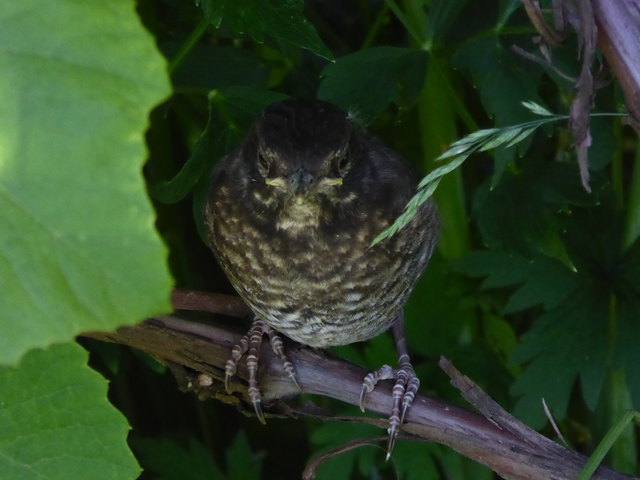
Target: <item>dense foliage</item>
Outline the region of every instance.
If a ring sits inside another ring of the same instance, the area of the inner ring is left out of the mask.
[[[454,141],[480,129],[507,127],[544,119],[521,103],[530,100],[557,114],[567,114],[581,66],[575,37],[551,52],[554,68],[516,55],[513,45],[539,56],[534,31],[519,1],[411,0],[307,0],[138,0],[118,0],[98,6],[90,1],[28,1],[0,7],[0,124],[0,236],[1,317],[0,370],[0,468],[4,478],[25,478],[25,472],[45,470],[47,478],[132,478],[137,467],[126,449],[124,421],[110,408],[96,374],[82,367],[84,351],[71,343],[22,355],[30,349],[68,341],[81,331],[111,328],[168,310],[169,278],[146,191],[155,207],[157,232],[168,247],[168,268],[177,286],[232,293],[200,234],[201,208],[213,164],[240,141],[252,118],[268,103],[290,96],[314,96],[335,103],[409,159],[424,176],[451,159],[435,161]],[[461,401],[435,363],[444,354],[507,409],[536,429],[549,429],[542,397],[570,445],[587,454],[625,411],[640,407],[640,175],[637,136],[614,115],[592,118],[590,150],[591,194],[583,189],[565,119],[547,123],[509,147],[487,144],[442,178],[435,193],[443,223],[439,248],[406,308],[409,348],[424,390],[456,403]],[[169,371],[142,354],[121,347],[82,340],[91,355],[91,365],[110,380],[109,399],[133,426],[127,441],[147,478],[297,478],[311,456],[357,438],[379,435],[372,427],[303,420],[270,420],[266,427],[222,404],[179,393]],[[439,445],[399,441],[392,462],[385,464],[383,449],[361,447],[327,461],[318,471],[321,478],[404,478],[493,478],[489,471]],[[339,348],[336,352],[371,368],[396,361],[391,338],[385,334],[367,343]],[[635,431],[629,426],[615,445],[607,463],[620,470],[638,473]],[[594,112],[625,112],[617,83],[608,81],[597,93]],[[356,408],[323,399],[310,399],[336,414],[358,415]],[[143,139],[149,151],[142,182]]]

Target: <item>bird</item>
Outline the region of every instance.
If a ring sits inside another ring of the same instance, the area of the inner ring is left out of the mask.
[[[431,199],[422,204],[411,221],[394,235],[372,246],[372,240],[399,216],[416,189],[416,175],[406,160],[359,125],[350,114],[327,102],[311,98],[291,98],[268,105],[256,118],[238,148],[218,161],[212,172],[210,189],[204,207],[204,221],[210,247],[231,284],[253,313],[253,323],[249,331],[233,349],[225,368],[225,385],[245,354],[249,376],[249,395],[259,420],[264,423],[257,377],[258,354],[263,337],[267,336],[285,371],[298,386],[295,369],[284,351],[282,335],[305,345],[322,348],[365,341],[393,327],[399,358],[397,370],[386,365],[364,377],[360,405],[363,410],[363,398],[382,379],[395,379],[392,411],[389,420],[388,458],[405,415],[419,386],[409,358],[403,331],[403,307],[434,250],[439,224],[437,208]]]

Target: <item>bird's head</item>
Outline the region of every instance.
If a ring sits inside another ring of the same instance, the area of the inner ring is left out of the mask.
[[[357,133],[346,113],[327,103],[315,100],[292,99],[274,104],[265,110],[254,126],[252,138],[244,152],[244,158],[253,172],[251,186],[255,199],[269,207],[277,208],[283,226],[309,226],[322,220],[323,210],[330,205],[349,201],[349,178],[357,158],[353,138]]]

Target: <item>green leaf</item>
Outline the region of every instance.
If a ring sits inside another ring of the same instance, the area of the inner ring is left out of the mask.
[[[510,298],[504,309],[504,313],[515,313],[541,304],[547,309],[553,308],[560,303],[565,295],[574,289],[579,281],[575,272],[557,259],[543,255],[536,255],[533,260],[527,263],[523,284]]]
[[[155,478],[189,480],[225,479],[222,472],[214,462],[212,455],[203,444],[191,438],[188,447],[184,447],[176,441],[166,438],[133,438],[130,442],[146,473],[152,472],[158,474]]]
[[[610,199],[597,207],[576,209],[566,223],[567,227],[564,237],[570,259],[575,268],[573,289],[536,321],[530,331],[524,335],[512,358],[515,362],[529,364],[514,386],[513,393],[522,395],[515,412],[539,428],[545,419],[536,403],[544,396],[555,418],[564,418],[570,394],[576,379],[580,380],[582,394],[587,406],[592,410],[597,406],[608,369],[615,367],[626,367],[635,408],[638,408],[638,380],[632,376],[640,374],[636,341],[638,332],[637,321],[640,315],[640,289],[638,284],[640,276],[640,247],[634,245],[625,252],[621,251],[622,225]],[[555,273],[549,271],[547,275],[537,274],[538,291],[555,289],[549,281]],[[610,224],[608,229],[597,228],[604,220]]]
[[[418,2],[423,9],[428,5],[428,13],[426,16],[426,21],[424,26],[425,34],[423,35],[427,44],[438,43],[446,43],[445,36],[447,31],[451,26],[459,17],[460,12],[467,2],[467,0],[436,0],[428,2]]]
[[[166,438],[135,438],[131,442],[145,469],[155,473],[164,479],[197,480],[215,479],[238,480],[260,480],[264,455],[260,453],[256,454],[251,449],[244,431],[240,430],[235,436],[229,448],[225,450],[226,470],[226,475],[214,462],[213,452],[209,451],[203,444],[191,437],[186,447],[176,441]]]
[[[454,64],[469,75],[480,94],[484,107],[490,115],[495,117],[496,126],[506,126],[522,122],[532,117],[521,105],[522,101],[528,100],[541,103],[537,93],[541,71],[503,47],[498,36],[476,36],[464,44],[456,53],[454,57]]]
[[[240,141],[256,116],[269,104],[286,99],[287,95],[262,89],[237,86],[214,91],[210,93],[210,119],[193,153],[183,168],[174,179],[158,187],[167,190],[158,193],[167,194],[166,201],[177,201],[185,196],[193,188],[193,214],[202,239],[206,239],[207,235],[204,231],[203,207],[210,188],[210,172],[215,163],[225,154],[229,153]]]
[[[92,2],[33,0],[7,3],[0,11],[0,106],[0,226],[0,275],[2,279],[0,355],[1,362],[16,362],[27,349],[67,340],[82,331],[97,329],[108,330],[170,309],[168,295],[171,282],[166,265],[166,251],[153,228],[154,216],[140,171],[145,158],[144,135],[150,109],[170,93],[164,63],[136,15],[134,1]]]
[[[359,51],[339,58],[335,63],[327,65],[322,72],[322,79],[318,92],[318,98],[331,102],[349,112],[354,119],[365,125],[369,123],[392,102],[402,108],[409,108],[415,103],[422,88],[427,66],[427,53],[418,49],[391,47],[376,47]]]
[[[437,355],[453,356],[459,347],[459,340],[473,313],[469,307],[460,301],[463,289],[463,281],[460,275],[452,271],[448,262],[444,261],[439,254],[434,254],[424,274],[419,280],[404,309],[405,318],[406,336],[410,352],[418,353],[427,358]]]
[[[505,148],[511,147],[517,144],[526,138],[533,134],[538,127],[538,125],[527,128],[525,128],[519,131],[518,135],[514,136],[505,146]]]
[[[258,42],[263,42],[266,35],[281,40],[287,41],[327,59],[332,60],[333,56],[329,48],[324,44],[313,25],[303,15],[304,0],[202,0],[202,9],[216,29],[220,24],[229,26],[232,30],[238,33],[246,33]]]
[[[235,437],[230,447],[226,452],[226,459],[228,478],[230,480],[259,480],[261,477],[261,470],[264,455],[252,452],[245,433],[241,430]]]
[[[567,164],[542,162],[531,162],[522,166],[518,173],[505,173],[500,183],[493,188],[489,181],[476,190],[473,206],[474,213],[478,220],[478,224],[485,242],[489,248],[501,248],[508,252],[517,253],[530,257],[537,252],[548,252],[558,248],[560,230],[560,220],[557,216],[558,209],[574,204],[592,203],[596,200],[582,192],[579,181],[575,174],[575,166]]]
[[[67,480],[71,478],[94,479],[135,479],[140,470],[125,441],[129,427],[124,417],[106,401],[107,382],[98,374],[86,366],[87,354],[78,345],[66,344],[52,347],[47,350],[34,350],[24,356],[18,367],[0,367],[0,468],[3,480],[40,478]]]
[[[222,21],[224,9],[224,0],[195,0],[196,5],[201,7],[205,16],[209,21],[215,28],[219,28]]]
[[[541,398],[545,399],[554,417],[560,420],[565,417],[569,397],[576,379],[580,376],[583,384],[583,393],[589,407],[593,409],[597,403],[608,364],[607,354],[608,340],[607,329],[608,299],[606,294],[590,289],[579,288],[565,299],[560,305],[538,319],[531,330],[522,337],[522,343],[517,347],[512,360],[519,363],[532,360],[513,386],[512,393],[521,397],[515,408],[515,414],[534,428],[541,428],[546,419],[541,406]]]
[[[520,105],[523,100],[532,99],[539,102],[538,90],[541,71],[503,47],[498,36],[485,35],[475,37],[466,42],[456,53],[453,58],[454,65],[461,69],[469,75],[473,84],[477,89],[486,111],[490,116],[495,118],[495,126],[503,126],[512,125],[531,119],[531,114]],[[494,186],[503,172],[506,165],[514,159],[517,150],[501,150],[496,153],[496,165],[493,181]],[[517,151],[523,154],[528,149],[528,142],[520,146]]]
[[[322,463],[318,470],[317,475],[317,480],[327,480],[331,479],[346,480],[353,478],[354,472],[358,469],[369,473],[374,467],[376,456],[384,458],[384,451],[373,445],[364,445],[332,457]],[[311,443],[319,448],[328,450],[358,439],[374,438],[380,434],[380,430],[370,425],[361,423],[337,423],[325,423],[315,429],[311,435]]]
[[[375,369],[379,368],[382,364],[395,365],[397,361],[397,352],[391,334],[387,335],[379,335],[371,339],[364,344],[363,351],[363,355],[365,359],[365,365],[368,365]]]
[[[467,480],[494,480],[495,474],[487,467],[462,456],[452,449],[441,445],[433,445],[438,448],[438,457],[439,465],[444,474],[444,478]]]
[[[625,413],[610,429],[600,442],[595,450],[577,476],[575,480],[589,480],[597,469],[615,442],[622,436],[625,429],[635,420],[636,422],[640,421],[640,414],[635,411],[631,411]]]
[[[626,375],[626,379],[633,405],[636,410],[640,408],[640,350],[637,345],[637,341],[640,336],[640,323],[637,318],[640,318],[640,294],[625,296],[623,303],[619,304],[617,309],[620,321],[618,325],[619,330],[616,339],[615,357],[614,362],[615,367],[623,369]],[[636,270],[635,275],[637,279],[640,274],[640,270]],[[636,292],[640,292],[639,288]]]
[[[515,126],[513,127],[503,129],[498,133],[483,143],[480,148],[480,151],[484,151],[498,147],[504,147],[509,146],[514,139],[518,138],[521,140],[527,137],[522,134],[528,130]]]
[[[530,260],[516,254],[509,254],[496,250],[474,251],[455,264],[456,268],[474,277],[486,276],[481,288],[487,289],[519,286],[511,296],[505,308],[503,313],[512,313],[539,305],[543,305],[546,309],[551,309],[560,303],[566,295],[573,291],[577,285],[577,279],[575,273],[557,259],[542,255],[536,255]]]
[[[439,453],[439,445],[433,443],[411,442],[398,442],[393,451],[392,459],[398,467],[399,473],[399,478],[406,480],[438,480],[442,478],[436,462],[432,455]]]
[[[462,259],[454,264],[455,268],[473,277],[487,277],[482,284],[482,288],[497,288],[515,285],[523,282],[526,278],[527,260],[522,256],[510,254],[495,250],[484,250],[472,252]]]
[[[553,116],[554,114],[547,109],[541,105],[533,101],[521,101],[522,105],[534,114],[542,116]]]
[[[229,130],[225,130],[219,117],[214,115],[210,101],[209,110],[209,117],[207,123],[198,140],[191,155],[180,171],[170,180],[159,182],[151,186],[150,191],[151,195],[160,202],[169,204],[176,203],[182,200],[188,195],[199,180],[205,175],[206,167],[211,165],[211,158],[216,158],[222,155],[228,143]]]

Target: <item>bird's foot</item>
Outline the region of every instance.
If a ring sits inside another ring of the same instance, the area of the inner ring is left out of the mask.
[[[284,352],[284,348],[282,338],[278,332],[261,320],[255,319],[250,329],[233,348],[230,356],[225,365],[225,389],[230,394],[229,380],[236,372],[240,360],[246,353],[248,376],[248,394],[255,411],[257,417],[262,424],[266,424],[261,405],[261,395],[258,385],[257,374],[259,354],[260,347],[262,343],[264,335],[268,335],[272,349],[275,354],[281,361],[283,365],[283,369],[301,391],[301,388],[298,382],[293,365]]]
[[[394,369],[388,365],[384,365],[379,369],[366,375],[363,381],[360,399],[360,409],[364,413],[364,402],[365,394],[372,391],[380,380],[394,379],[395,383],[392,392],[392,407],[391,414],[389,418],[389,426],[387,431],[389,436],[386,459],[388,460],[390,456],[401,426],[418,390],[420,382],[414,371],[408,355],[402,354],[399,359],[398,368]]]

